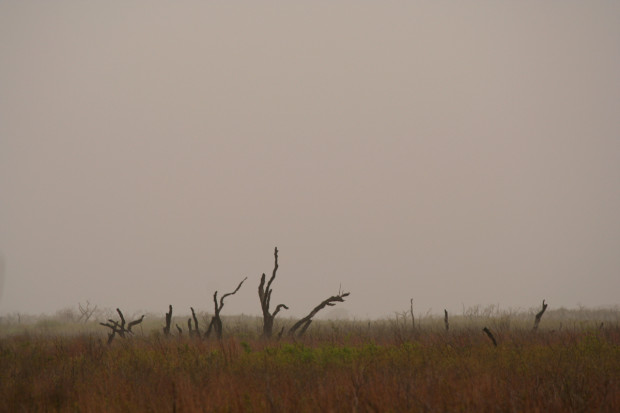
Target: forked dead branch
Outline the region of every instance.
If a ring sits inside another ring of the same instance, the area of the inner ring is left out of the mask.
[[[278,250],[275,246],[274,253],[274,268],[271,277],[265,286],[266,277],[265,273],[262,274],[260,283],[258,288],[258,292],[263,316],[263,331],[262,336],[265,338],[271,338],[273,331],[273,326],[275,317],[282,308],[287,309],[289,308],[284,304],[277,305],[274,311],[270,313],[270,303],[272,291],[271,284],[275,280],[278,267]]]
[[[84,306],[80,303],[78,303],[78,307],[80,312],[80,317],[79,315],[78,321],[82,321],[83,323],[87,323],[89,320],[97,310],[99,308],[95,305],[92,309],[90,302],[87,300],[85,305]]]
[[[195,311],[193,307],[190,307],[192,314],[192,318],[188,318],[187,325],[188,323],[189,336],[192,337],[200,337],[200,332],[198,320]],[[194,328],[192,328],[192,319],[194,323]]]
[[[118,307],[116,310],[120,317],[120,322],[115,320],[109,319],[107,323],[100,323],[100,325],[110,328],[112,331],[108,335],[108,344],[111,344],[117,333],[122,338],[126,338],[126,333],[133,334],[132,329],[135,325],[140,324],[143,320],[145,316],[143,314],[139,319],[129,322],[125,328],[126,322],[123,314]]]
[[[245,280],[247,280],[246,276],[239,284],[233,292],[224,294],[220,299],[218,304],[217,296],[218,292],[216,290],[213,296],[214,306],[215,313],[212,319],[205,336],[207,339],[210,335],[212,330],[214,330],[217,338],[221,340],[223,333],[223,327],[220,315],[220,313],[224,305],[224,299],[229,296],[236,294],[241,287]],[[195,314],[192,308],[193,315],[195,319]]]

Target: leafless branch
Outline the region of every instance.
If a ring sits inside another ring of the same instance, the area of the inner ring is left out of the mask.
[[[90,308],[90,302],[86,301],[85,307],[84,305],[83,307],[81,303],[78,303],[79,310],[81,314],[79,318],[78,317],[78,321],[82,321],[85,323],[87,323],[89,319],[90,319],[97,309],[97,306],[93,307],[95,308]]]
[[[127,331],[130,333],[132,333],[132,329],[134,326],[139,324],[142,323],[143,319],[144,319],[145,315],[142,315],[140,319],[130,322],[127,327]]]
[[[125,328],[126,321],[121,311],[118,307],[116,310],[122,320],[120,322],[109,318],[107,323],[98,323],[103,326],[111,329],[111,331],[108,335],[108,344],[111,344],[117,333],[122,339],[126,337],[125,333],[133,334],[132,330],[131,332],[132,327],[142,322],[144,318],[144,314],[140,319],[130,322],[127,326],[127,328]]]
[[[545,303],[545,301],[544,299],[542,303],[542,307],[541,311],[536,314],[535,319],[533,330],[536,331],[537,331],[539,324],[543,315],[547,308],[548,304]]]
[[[195,311],[192,306],[190,308],[192,313],[192,317],[194,322],[194,330],[192,335],[191,320],[192,319],[188,320],[188,325],[190,333],[190,336],[195,335],[196,337],[200,337],[200,333],[198,320]]]
[[[222,339],[223,329],[220,313],[224,305],[224,299],[229,296],[236,294],[247,279],[246,276],[238,285],[236,289],[232,292],[224,294],[220,299],[218,304],[217,296],[218,292],[216,291],[213,296],[214,305],[215,313],[212,319],[206,335],[208,338],[213,327],[218,339]]]
[[[171,324],[172,318],[172,312],[173,310],[172,305],[169,305],[169,310],[166,314],[165,316],[166,324],[163,328],[164,335],[166,336],[170,335]]]
[[[497,347],[497,342],[491,331],[486,327],[484,327],[483,330],[492,342],[495,347]]]
[[[274,320],[276,316],[281,309],[289,309],[285,304],[278,304],[272,314],[269,309],[272,291],[271,284],[275,280],[277,271],[279,267],[278,262],[278,250],[275,246],[274,253],[274,268],[271,276],[265,287],[266,277],[266,273],[262,274],[260,283],[258,289],[259,298],[263,315],[263,337],[268,338],[272,336]]]
[[[315,307],[307,316],[303,318],[298,321],[289,329],[288,334],[293,336],[300,327],[299,337],[303,335],[309,326],[312,321],[312,318],[321,310],[327,306],[334,306],[338,302],[344,302],[344,298],[351,294],[348,292],[339,292],[339,294],[328,298]]]

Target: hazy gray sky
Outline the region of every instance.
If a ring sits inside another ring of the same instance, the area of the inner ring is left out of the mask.
[[[155,2],[1,1],[0,6],[0,259],[5,270],[0,312],[50,312],[88,300],[101,306],[164,312],[171,303],[182,313],[193,307],[212,312],[212,293],[232,291],[244,276],[250,277],[238,294],[228,299],[223,313],[260,314],[257,288],[261,273],[272,271],[274,245],[280,248],[280,271],[274,286],[273,302],[289,304],[291,317],[302,315],[341,286],[352,294],[342,307],[357,317],[379,317],[406,309],[413,297],[416,312],[461,311],[462,306],[499,304],[503,307],[537,307],[545,297],[552,307],[619,305],[620,279],[620,1],[423,2],[405,1]]]

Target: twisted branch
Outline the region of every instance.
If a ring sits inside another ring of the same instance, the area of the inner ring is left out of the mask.
[[[351,294],[348,292],[339,292],[338,295],[332,296],[328,298],[315,307],[307,316],[303,318],[298,321],[289,329],[288,334],[293,336],[300,327],[302,328],[297,336],[302,336],[305,332],[311,323],[314,316],[321,310],[327,306],[334,306],[338,302],[344,302],[344,298]]]

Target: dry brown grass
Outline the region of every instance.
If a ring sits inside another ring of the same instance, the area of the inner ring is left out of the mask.
[[[238,336],[209,341],[184,338],[168,338],[155,334],[114,341],[109,347],[105,343],[105,338],[97,335],[57,336],[20,334],[0,339],[0,411],[15,412],[51,411],[110,412],[147,411],[151,412],[236,411],[328,412],[365,411],[514,411],[522,412],[620,411],[620,327],[553,331],[507,330],[498,335],[499,346],[495,348],[478,328],[445,332],[430,329],[398,334],[396,328],[389,334],[345,328],[338,332],[327,327],[299,341],[265,341],[257,338],[243,339]]]

